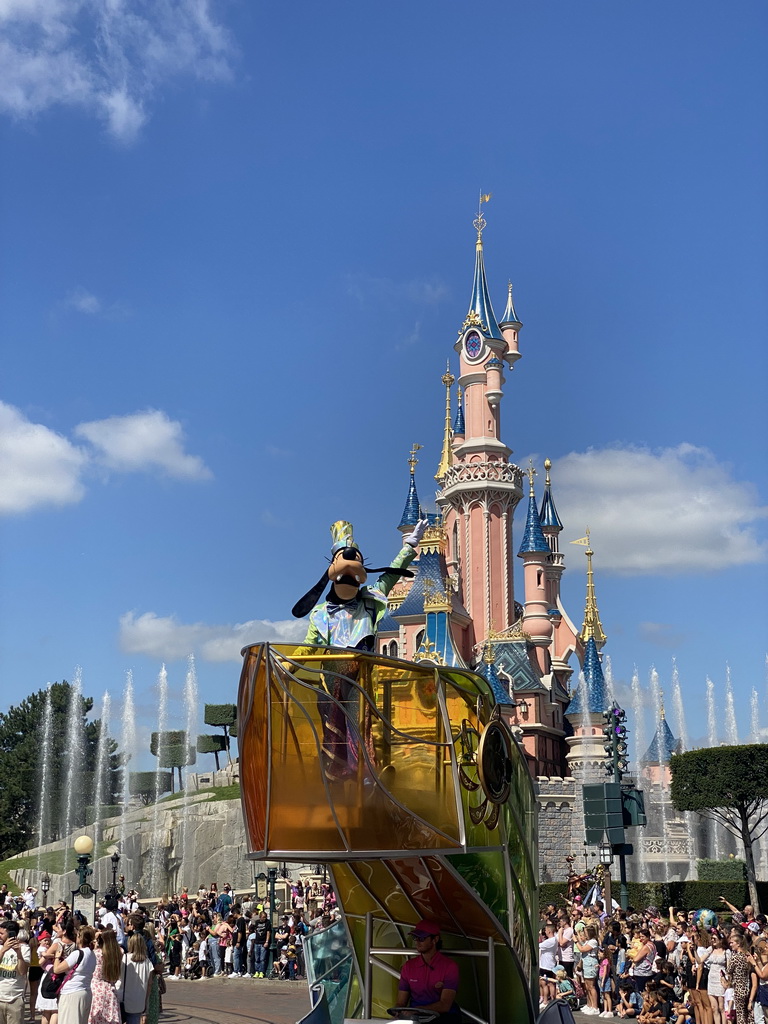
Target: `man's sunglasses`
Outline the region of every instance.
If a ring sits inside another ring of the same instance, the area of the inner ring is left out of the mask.
[[[429,933],[415,932],[411,932],[411,937],[415,940],[422,941],[428,938],[433,938],[434,936]]]

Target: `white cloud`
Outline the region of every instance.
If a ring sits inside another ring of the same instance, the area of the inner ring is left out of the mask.
[[[0,515],[17,514],[48,505],[65,505],[79,502],[87,492],[83,481],[87,472],[101,464],[119,472],[154,469],[174,478],[205,481],[213,476],[200,457],[184,453],[182,426],[162,412],[155,410],[81,424],[74,429],[74,435],[91,444],[79,446],[43,424],[32,422],[16,407],[0,401]]]
[[[173,616],[161,617],[150,611],[137,616],[132,612],[128,612],[120,618],[120,642],[122,650],[128,653],[143,654],[160,660],[171,661],[185,658],[192,653],[209,662],[241,661],[240,651],[244,646],[259,642],[300,643],[306,634],[306,620],[252,620],[232,625],[182,624]]]
[[[115,139],[130,144],[148,118],[147,109],[157,91],[169,80],[186,76],[208,81],[229,79],[234,48],[226,30],[211,16],[209,0],[0,0],[0,109],[18,118],[30,118],[55,105],[79,106],[99,116]]]
[[[347,274],[347,291],[363,306],[406,301],[421,306],[436,306],[447,298],[449,294],[447,286],[438,278],[399,281],[385,277],[377,277],[363,273]]]
[[[67,297],[67,305],[79,312],[90,315],[98,314],[102,310],[102,305],[99,299],[94,295],[82,287],[78,287]]]
[[[81,477],[88,460],[87,454],[61,435],[41,424],[32,423],[16,407],[0,402],[0,514],[21,513],[38,506],[71,504],[80,501],[85,492]]]
[[[210,479],[212,474],[199,457],[184,453],[183,445],[184,436],[181,424],[168,418],[164,412],[157,410],[147,411],[124,416],[117,416],[78,425],[75,429],[75,435],[86,440],[97,449],[96,457],[108,467],[120,471],[138,471],[152,467],[163,470],[171,477],[199,480]]]
[[[686,634],[670,624],[646,621],[638,624],[638,631],[641,639],[648,643],[664,648],[677,649],[686,639]]]
[[[710,571],[766,561],[768,544],[758,531],[759,522],[768,516],[768,508],[760,504],[755,486],[748,482],[734,480],[730,466],[719,462],[710,450],[685,443],[656,451],[639,447],[614,446],[569,454],[554,462],[552,472],[553,492],[566,532],[565,541],[582,535],[589,524],[599,570],[628,574],[675,574]]]

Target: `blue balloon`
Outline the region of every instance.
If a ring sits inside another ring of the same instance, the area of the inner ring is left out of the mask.
[[[695,912],[693,916],[693,923],[697,926],[702,927],[708,930],[717,926],[718,920],[716,913],[708,909],[700,909]]]

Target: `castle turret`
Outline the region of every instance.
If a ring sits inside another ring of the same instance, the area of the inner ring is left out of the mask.
[[[511,367],[520,356],[518,339],[518,335],[523,326],[516,313],[513,302],[513,284],[509,280],[507,304],[500,323],[501,330],[509,348],[506,358]]]
[[[529,495],[528,510],[524,532],[518,555],[524,562],[525,606],[524,604],[523,629],[529,634],[531,644],[541,648],[548,648],[552,637],[553,626],[548,614],[549,608],[545,575],[547,557],[550,553],[550,548],[543,533],[535,498],[534,483],[535,470],[531,462],[528,472],[529,480]],[[548,657],[544,657],[543,650],[539,659],[539,665],[543,675],[549,671]]]
[[[446,469],[442,458],[438,474],[439,492],[436,499],[444,514],[448,545],[447,566],[459,578],[459,595],[471,618],[474,635],[468,638],[472,645],[463,655],[471,662],[491,629],[504,629],[515,621],[511,560],[513,511],[521,496],[521,470],[508,462],[511,451],[500,437],[500,407],[504,387],[503,366],[510,349],[493,311],[486,278],[482,235],[486,224],[481,207],[491,196],[482,196],[474,226],[476,230],[475,267],[469,309],[454,347],[459,355],[459,384],[463,392],[463,419],[455,431],[450,464]]]

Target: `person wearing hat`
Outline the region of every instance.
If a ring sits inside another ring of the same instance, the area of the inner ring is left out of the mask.
[[[441,952],[440,927],[432,921],[422,919],[410,933],[418,954],[405,963],[401,971],[396,1005],[396,1009],[411,1007],[433,1011],[439,1014],[434,1024],[455,1024],[460,1018],[460,1011],[455,1001],[459,982],[459,973],[457,964]]]
[[[377,629],[388,608],[387,596],[401,576],[412,577],[414,573],[406,567],[415,559],[417,547],[429,522],[424,518],[419,520],[410,534],[404,538],[403,547],[388,567],[374,569],[365,566],[363,556],[354,540],[352,523],[340,520],[331,525],[332,544],[331,563],[317,582],[293,607],[292,614],[299,619],[309,614],[309,624],[304,643],[312,646],[297,648],[295,657],[315,653],[314,647],[348,648],[368,652],[374,652]],[[357,773],[360,755],[356,736],[348,733],[345,706],[355,693],[354,682],[359,664],[352,659],[348,663],[334,664],[334,673],[328,680],[329,696],[317,700],[323,722],[322,756],[324,773],[328,779],[335,781],[350,778]],[[367,734],[363,739],[369,758],[374,759],[373,739]],[[367,586],[368,575],[374,573],[382,573],[375,586]],[[325,600],[319,600],[329,583],[330,587]]]

